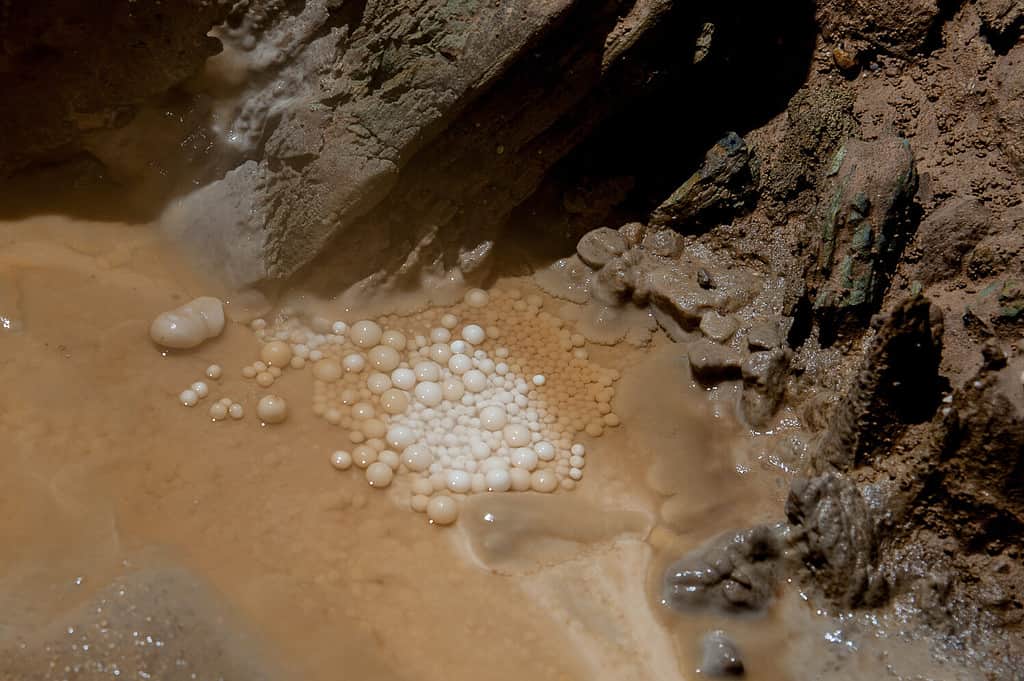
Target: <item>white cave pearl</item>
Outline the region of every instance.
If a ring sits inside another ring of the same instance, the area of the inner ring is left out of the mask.
[[[390,427],[386,434],[385,438],[389,446],[398,451],[403,451],[415,442],[415,434],[409,427],[401,425],[395,425]]]
[[[405,335],[399,331],[393,330],[388,330],[383,333],[380,344],[388,346],[400,351],[405,349],[407,344],[407,340]]]
[[[216,402],[209,408],[209,415],[213,421],[219,421],[228,417],[228,407],[220,402]]]
[[[466,354],[470,347],[465,341],[461,340],[457,340],[450,343],[449,346],[450,351],[454,354]]]
[[[554,471],[548,469],[534,470],[531,476],[531,488],[535,491],[543,493],[549,493],[553,492],[557,489],[559,482],[558,478]]]
[[[442,384],[442,390],[444,399],[453,402],[460,400],[465,392],[465,388],[463,384],[458,378],[452,377],[447,377]]]
[[[437,363],[430,361],[424,361],[416,364],[414,367],[415,376],[418,381],[424,381],[435,382],[440,380],[441,376],[441,371],[440,367]]]
[[[414,390],[414,394],[417,400],[426,406],[431,407],[439,405],[443,399],[443,391],[441,387],[438,383],[431,381],[424,381],[417,384]]]
[[[378,345],[371,349],[368,354],[369,363],[378,371],[387,373],[392,371],[398,367],[401,361],[400,353],[394,347],[387,345]]]
[[[186,389],[180,393],[179,400],[183,406],[192,407],[198,403],[199,397],[195,391],[191,389]]]
[[[531,476],[530,472],[523,468],[519,467],[514,467],[508,471],[510,478],[512,491],[525,491],[531,488]]]
[[[241,404],[237,403],[232,403],[228,409],[229,414],[233,419],[238,420],[244,417],[244,409]]]
[[[505,492],[509,490],[511,486],[511,479],[508,471],[504,469],[490,469],[485,475],[485,480],[488,490],[494,492]]]
[[[427,445],[417,443],[406,447],[402,454],[402,463],[413,472],[421,472],[427,469],[434,461],[434,457]]]
[[[525,447],[531,443],[530,431],[527,426],[520,424],[508,425],[504,430],[504,439],[509,447]]]
[[[472,475],[466,471],[458,470],[450,470],[447,474],[446,484],[448,489],[454,493],[466,493],[470,491],[472,483]]]
[[[553,445],[545,441],[542,441],[535,444],[534,448],[539,460],[545,461],[549,461],[553,460],[555,454],[555,450]]]
[[[209,393],[209,389],[207,383],[201,381],[197,381],[192,383],[190,387],[197,395],[201,399],[206,397]]]
[[[485,375],[478,370],[474,369],[463,373],[462,380],[466,390],[471,393],[480,393],[487,387],[487,379]]]
[[[208,366],[205,373],[207,377],[214,380],[219,379],[222,375],[222,367],[216,364],[212,364]]]
[[[428,502],[426,510],[429,521],[433,524],[440,525],[450,525],[458,518],[458,506],[453,498],[446,496],[435,496]]]
[[[361,320],[352,325],[349,330],[349,337],[356,346],[363,348],[371,348],[375,346],[380,342],[383,333],[381,327],[375,322],[368,320]]]
[[[343,450],[337,450],[331,454],[330,460],[332,465],[339,470],[348,470],[352,465],[353,461],[350,453]]]
[[[532,449],[525,447],[518,447],[512,451],[510,459],[513,466],[530,471],[536,468],[538,458],[536,454]]]
[[[355,373],[360,373],[365,367],[366,362],[363,356],[355,352],[344,357],[342,364],[346,372]]]
[[[150,325],[150,335],[153,341],[164,347],[180,349],[198,346],[205,340],[219,335],[223,330],[225,321],[224,319],[223,304],[219,299],[207,296],[197,298],[175,309],[158,315]]]
[[[431,342],[437,344],[448,343],[451,337],[450,330],[442,326],[430,330],[430,338]]]
[[[396,415],[404,413],[409,405],[409,400],[407,394],[402,391],[393,388],[385,391],[380,397],[381,408],[387,413],[391,415]]]
[[[485,291],[478,288],[468,290],[464,297],[464,302],[471,307],[478,308],[485,307],[489,301],[489,294]]]
[[[289,364],[293,354],[292,350],[289,344],[282,341],[273,341],[266,344],[261,348],[260,355],[261,360],[269,366],[274,366],[283,367]]]
[[[277,424],[283,422],[287,416],[287,405],[284,399],[275,395],[266,395],[260,399],[257,405],[257,414],[262,421],[269,424]]]
[[[392,481],[394,473],[392,469],[387,463],[380,461],[376,461],[368,466],[365,473],[366,479],[369,485],[374,487],[381,488],[387,487]]]
[[[454,354],[448,361],[448,367],[455,375],[462,375],[473,368],[473,360],[468,356],[464,354]]]
[[[455,314],[447,313],[442,316],[440,320],[441,326],[446,329],[450,330],[457,326],[459,321]]]
[[[507,414],[504,408],[491,405],[480,410],[479,417],[480,423],[482,427],[489,431],[499,431],[503,429],[507,422]]]
[[[394,387],[403,390],[412,390],[416,383],[417,378],[415,373],[412,369],[402,368],[397,368],[391,374],[391,380]]]
[[[486,335],[484,330],[479,325],[471,324],[464,327],[462,331],[462,336],[464,340],[472,345],[479,345],[484,342]]]
[[[431,360],[432,360],[440,365],[445,365],[453,354],[447,344],[441,343],[436,343],[430,347],[428,354]]]
[[[392,384],[391,380],[387,374],[375,372],[368,376],[366,385],[370,392],[376,395],[380,395],[391,388]]]

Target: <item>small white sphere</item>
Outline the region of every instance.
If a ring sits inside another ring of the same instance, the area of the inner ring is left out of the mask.
[[[531,488],[535,491],[543,493],[551,493],[555,491],[559,484],[558,477],[555,472],[549,469],[534,470],[531,476]]]
[[[344,357],[342,364],[346,372],[359,373],[365,368],[366,363],[364,358],[361,354],[353,353]]]
[[[438,364],[432,361],[424,361],[416,364],[413,369],[417,380],[433,382],[439,381],[441,377],[441,369]]]
[[[414,390],[414,394],[417,400],[422,404],[429,407],[433,407],[439,405],[443,399],[443,391],[441,387],[438,383],[431,381],[424,381],[417,384]]]
[[[458,515],[458,506],[454,499],[450,497],[441,495],[431,498],[427,505],[426,512],[429,520],[431,524],[442,525],[449,525],[457,519]]]
[[[392,382],[388,375],[380,372],[374,372],[367,377],[366,386],[372,394],[381,395],[392,387]]]
[[[379,343],[382,337],[382,330],[378,324],[370,320],[361,320],[352,325],[349,331],[349,336],[354,344],[362,348],[371,348]]]
[[[530,431],[525,425],[519,424],[513,424],[505,427],[503,434],[506,444],[510,447],[525,447],[531,443]]]
[[[505,492],[509,490],[511,486],[511,480],[509,470],[494,468],[487,471],[485,475],[485,480],[488,490],[494,492]]]
[[[531,471],[535,469],[537,465],[538,458],[536,454],[532,449],[525,447],[518,447],[511,452],[510,461],[514,467],[522,468],[526,470]]]
[[[473,368],[473,360],[468,356],[464,354],[454,354],[448,361],[448,367],[454,374],[459,375],[465,374]]]
[[[244,417],[244,409],[241,404],[237,403],[232,403],[228,409],[229,414],[233,419],[238,420]]]
[[[220,378],[222,375],[222,367],[216,364],[212,364],[206,368],[205,375],[209,378],[215,380]]]
[[[353,461],[350,453],[343,450],[337,450],[331,454],[330,460],[332,465],[339,470],[348,470],[352,465]]]
[[[585,448],[581,443],[577,443],[572,445],[570,451],[572,455],[581,456],[585,456]]]
[[[446,343],[436,343],[429,348],[428,355],[431,360],[441,365],[445,365],[453,354]]]
[[[434,457],[430,449],[427,445],[416,443],[406,447],[402,453],[402,463],[413,472],[421,472],[428,469],[434,461]]]
[[[429,503],[429,496],[422,494],[414,494],[411,498],[410,503],[410,507],[413,511],[421,513],[425,512]]]
[[[220,402],[216,402],[209,408],[209,415],[213,421],[219,421],[228,417],[228,408]]]
[[[487,387],[487,378],[483,373],[476,369],[472,369],[463,374],[462,379],[464,385],[467,391],[471,393],[480,393]]]
[[[582,469],[585,465],[585,461],[584,457],[573,455],[569,459],[569,465],[573,467]]]
[[[347,324],[342,321],[335,321],[331,326],[331,332],[336,335],[343,335],[347,332],[348,328]]]
[[[369,445],[364,444],[360,444],[353,449],[352,454],[353,461],[357,467],[365,469],[377,461],[377,451]]]
[[[382,488],[389,486],[392,481],[394,474],[393,470],[388,464],[381,461],[376,461],[368,466],[365,474],[368,484],[373,487]]]
[[[326,358],[315,362],[313,366],[313,375],[318,380],[330,383],[339,380],[343,373],[342,366],[334,358]]]
[[[291,347],[289,344],[283,341],[273,341],[266,344],[261,348],[260,355],[261,360],[269,366],[275,366],[282,367],[288,365],[293,355]]]
[[[277,424],[283,422],[287,416],[287,405],[284,399],[275,395],[266,395],[260,399],[257,405],[257,414],[262,421],[269,424]]]
[[[472,484],[472,474],[461,470],[450,470],[447,474],[447,479],[446,484],[448,489],[454,493],[466,493],[470,491]]]
[[[208,395],[209,391],[208,386],[204,381],[198,381],[193,383],[190,387],[196,394],[200,399],[204,398]]]
[[[392,425],[387,432],[385,438],[389,446],[398,451],[402,451],[415,442],[416,438],[415,434],[411,428],[401,425]]]
[[[391,374],[391,380],[394,387],[403,390],[412,390],[415,386],[417,378],[415,373],[412,369],[402,368],[397,368]]]
[[[485,331],[480,326],[473,324],[465,326],[462,330],[462,336],[465,341],[472,345],[480,345],[486,338]]]
[[[535,386],[543,386],[546,382],[546,378],[544,375],[538,374],[533,376],[532,381]]]
[[[447,377],[442,383],[442,391],[444,399],[453,402],[459,401],[463,396],[465,392],[465,386],[458,378],[452,377]]]
[[[502,430],[507,425],[507,414],[505,409],[501,407],[492,405],[482,408],[479,413],[479,418],[480,424],[484,429],[494,432]]]
[[[401,390],[392,388],[383,392],[380,397],[381,408],[387,413],[391,415],[396,415],[404,413],[408,409],[409,403],[408,394]]]
[[[575,481],[579,481],[582,477],[583,473],[581,469],[573,467],[569,471],[569,477]]]
[[[535,444],[533,448],[539,460],[544,461],[550,461],[554,459],[555,453],[555,449],[553,445],[546,441],[542,441]]]
[[[441,326],[446,329],[450,330],[454,328],[458,325],[458,319],[455,315],[450,313],[447,313],[442,316],[440,320]]]
[[[398,469],[401,464],[401,457],[395,452],[391,450],[383,450],[378,455],[378,460],[388,465],[393,471]]]
[[[466,354],[470,347],[465,341],[461,340],[457,340],[450,343],[449,346],[450,351],[454,354]]]
[[[395,330],[388,330],[383,333],[381,340],[381,344],[394,348],[396,350],[400,351],[405,349],[407,344],[407,340],[405,335],[399,331]]]
[[[519,467],[515,467],[507,471],[510,477],[511,487],[513,491],[525,491],[531,488],[531,476],[530,472],[523,468]]]
[[[378,371],[388,373],[397,368],[401,362],[401,357],[399,353],[395,348],[388,345],[379,345],[372,348],[368,354],[368,359],[371,366]]]
[[[431,342],[437,344],[450,342],[451,335],[450,331],[442,326],[431,329],[430,334],[430,338]]]
[[[372,419],[376,415],[376,411],[372,403],[363,401],[353,404],[352,416],[357,419]]]
[[[191,389],[186,389],[180,393],[179,400],[183,406],[192,407],[198,403],[199,397],[195,391]]]
[[[464,302],[471,307],[478,308],[485,307],[489,301],[489,294],[485,291],[478,288],[468,290],[464,297]]]

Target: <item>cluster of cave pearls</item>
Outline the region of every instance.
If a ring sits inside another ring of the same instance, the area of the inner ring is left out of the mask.
[[[161,217],[165,229],[240,286],[276,287],[294,281],[331,290],[399,288],[457,274],[482,281],[511,237],[547,239],[577,251],[536,273],[541,288],[580,307],[577,321],[592,341],[645,343],[658,326],[678,343],[697,383],[731,389],[739,416],[755,431],[770,429],[784,407],[798,413],[808,446],[793,462],[797,475],[777,523],[738,531],[680,559],[665,576],[665,599],[683,609],[763,610],[782,575],[793,576],[825,602],[844,608],[903,607],[954,644],[976,652],[986,674],[1008,678],[1021,666],[1021,548],[1024,537],[1024,438],[1022,384],[1024,169],[1024,8],[1016,0],[827,0],[795,3],[784,12],[755,3],[605,2],[276,2],[96,3],[85,7],[63,0],[47,6],[7,2],[0,12],[3,141],[0,162],[13,214],[24,178],[51,182],[72,211],[80,188],[148,197],[141,205],[171,205]]]

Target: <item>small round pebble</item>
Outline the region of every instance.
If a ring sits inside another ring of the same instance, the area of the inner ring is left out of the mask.
[[[209,390],[208,385],[202,381],[198,381],[193,383],[190,387],[196,394],[200,399],[207,397]]]
[[[199,398],[198,394],[192,389],[186,389],[180,393],[179,400],[182,405],[188,407],[192,407],[198,404]]]
[[[244,409],[241,404],[237,403],[232,403],[228,408],[228,412],[231,417],[236,420],[242,419],[244,416]]]
[[[366,467],[366,480],[371,487],[382,488],[389,486],[392,481],[394,474],[392,468],[386,463],[381,461],[377,461]]]
[[[205,374],[208,378],[214,380],[219,379],[222,375],[222,367],[216,364],[212,364],[207,367]]]

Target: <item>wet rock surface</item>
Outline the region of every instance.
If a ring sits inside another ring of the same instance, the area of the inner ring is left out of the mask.
[[[716,538],[703,547],[691,552],[669,566],[664,577],[663,602],[678,611],[708,611],[732,613],[762,611],[773,599],[783,546],[783,530],[781,526],[764,525],[733,533],[727,533]]]
[[[742,657],[738,648],[723,631],[714,631],[708,633],[701,642],[701,665],[699,669],[700,673],[712,678],[738,678],[744,676],[745,670]]]

